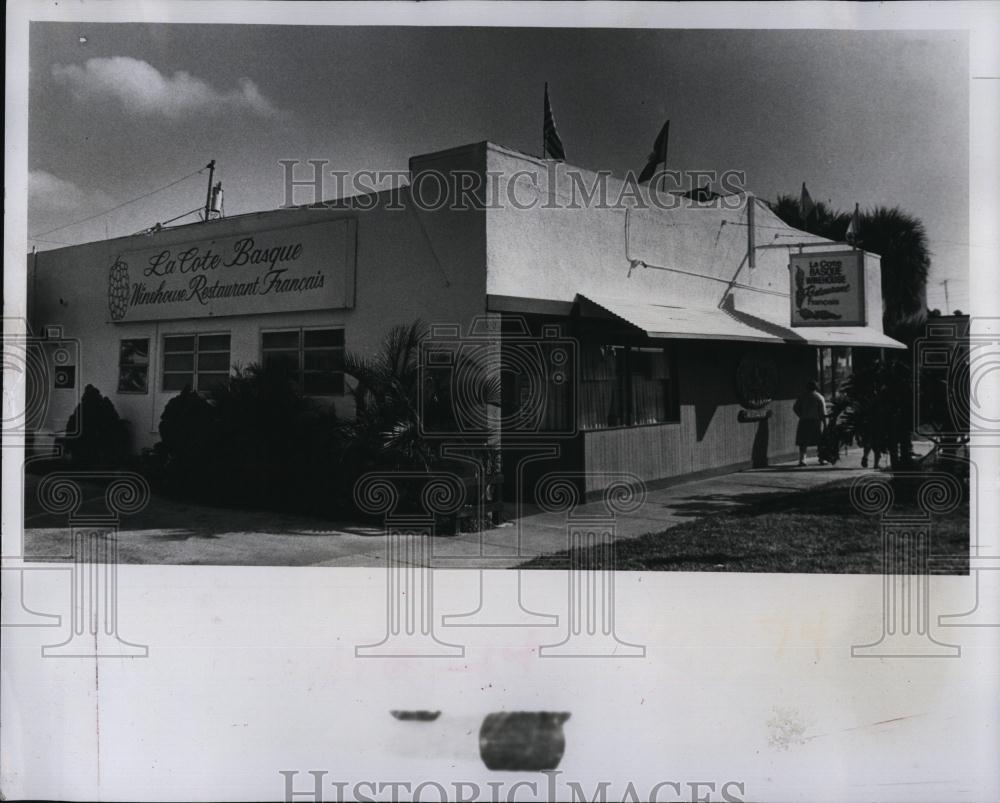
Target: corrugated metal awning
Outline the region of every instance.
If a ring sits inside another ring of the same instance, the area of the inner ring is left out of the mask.
[[[812,328],[793,329],[729,307],[710,309],[685,307],[579,294],[576,300],[585,302],[581,305],[584,316],[588,303],[623,320],[654,338],[728,340],[832,346],[848,346],[905,349],[905,345],[889,337],[874,327]]]

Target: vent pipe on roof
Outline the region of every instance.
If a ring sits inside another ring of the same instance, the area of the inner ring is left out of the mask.
[[[222,216],[223,200],[223,193],[221,181],[215,184],[211,191],[210,211],[217,215]]]

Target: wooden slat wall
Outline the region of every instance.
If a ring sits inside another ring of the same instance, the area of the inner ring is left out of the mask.
[[[805,382],[815,377],[815,351],[812,347],[783,345],[765,346],[746,344],[692,341],[678,344],[678,366],[681,413],[679,423],[583,432],[584,467],[587,472],[628,471],[649,482],[751,461],[759,426],[767,426],[767,454],[773,456],[793,452],[797,419],[792,410],[793,401],[802,391]],[[773,414],[768,423],[738,421],[740,406],[736,390],[736,367],[741,356],[751,350],[761,352],[771,357],[779,371],[774,401],[770,404]],[[587,492],[599,490],[604,485],[598,476],[587,480]]]

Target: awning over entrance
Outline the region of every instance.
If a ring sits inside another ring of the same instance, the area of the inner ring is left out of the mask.
[[[907,349],[904,344],[889,337],[878,329],[871,327],[854,327],[839,329],[825,328],[805,329],[805,342],[811,345],[826,346],[842,346],[873,347],[897,349]]]
[[[696,308],[648,303],[631,300],[579,294],[577,300],[581,306],[581,314],[593,316],[610,313],[654,338],[728,340],[800,344],[807,345],[872,347],[901,349],[907,347],[873,327],[815,328],[793,329],[735,309],[730,305],[714,309]]]

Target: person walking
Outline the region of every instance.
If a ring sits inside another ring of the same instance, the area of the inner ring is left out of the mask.
[[[819,446],[823,429],[823,423],[827,413],[825,397],[819,392],[815,381],[806,382],[805,390],[794,403],[793,410],[799,419],[796,434],[796,444],[799,449],[799,466],[805,466],[805,457],[809,446]],[[818,463],[823,464],[821,457]]]

